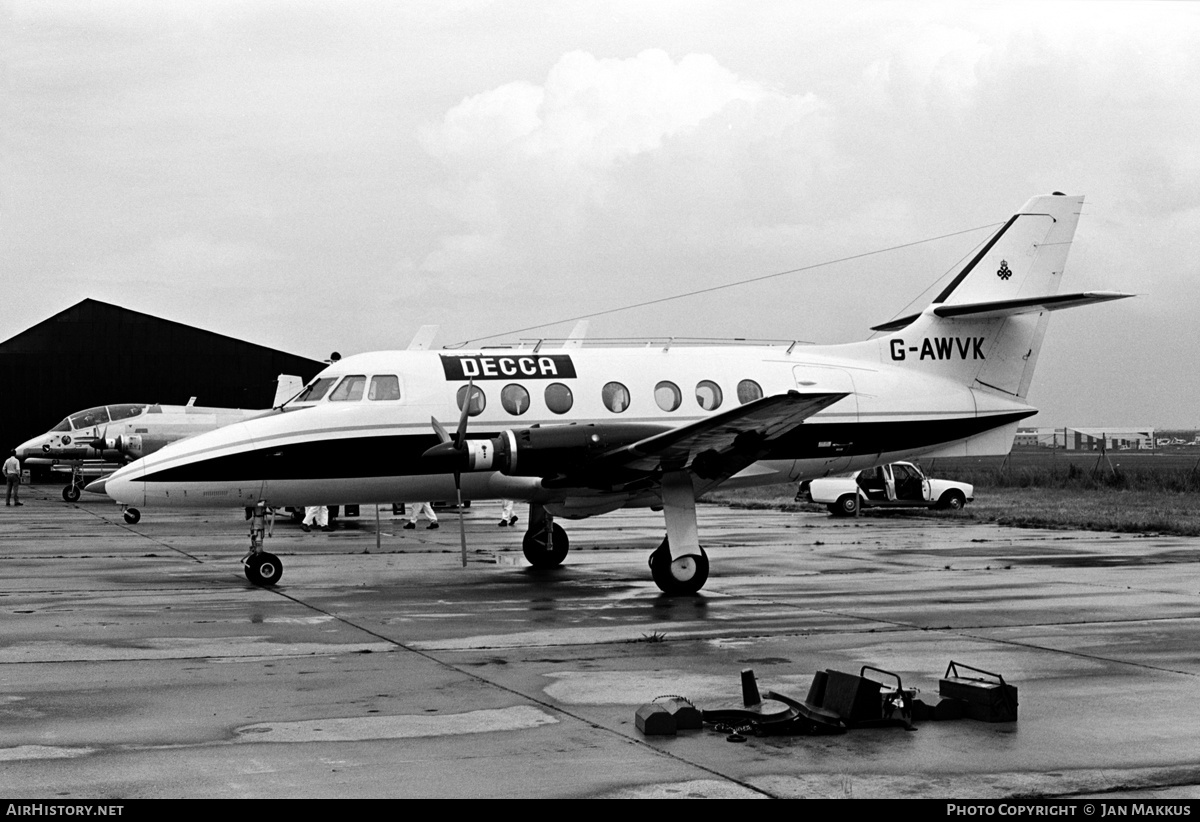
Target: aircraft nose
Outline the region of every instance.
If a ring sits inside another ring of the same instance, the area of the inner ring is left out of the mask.
[[[106,492],[107,477],[102,477],[87,484],[84,489],[86,492],[98,494],[105,494]]]
[[[14,449],[18,458],[22,460],[28,459],[32,457],[39,457],[43,456],[43,444],[47,442],[46,437],[36,437],[21,444]]]

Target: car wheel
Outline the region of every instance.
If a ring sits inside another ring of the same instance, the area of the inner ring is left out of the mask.
[[[966,503],[965,498],[961,492],[951,490],[944,493],[939,501],[939,507],[948,510],[959,510],[963,509]]]
[[[835,504],[830,507],[830,511],[836,516],[843,516],[848,517],[855,516],[858,512],[860,502],[857,494],[845,494],[839,498]]]

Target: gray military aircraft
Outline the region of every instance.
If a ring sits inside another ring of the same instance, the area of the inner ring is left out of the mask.
[[[303,379],[292,375],[279,375],[272,409],[250,410],[216,407],[196,407],[193,399],[186,405],[131,403],[95,406],[69,415],[48,431],[23,443],[15,449],[19,459],[28,464],[50,466],[52,470],[71,474],[62,492],[63,500],[77,501],[85,481],[110,474],[122,465],[149,455],[170,443],[224,426],[262,416],[296,396],[303,387]],[[140,511],[135,507],[125,506],[124,519],[132,525],[140,520]]]

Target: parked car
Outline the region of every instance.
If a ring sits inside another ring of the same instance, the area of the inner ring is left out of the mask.
[[[906,462],[897,462],[844,475],[817,479],[801,483],[796,499],[825,505],[834,516],[854,516],[860,508],[877,507],[920,507],[959,510],[974,498],[973,484],[927,478],[917,465]]]

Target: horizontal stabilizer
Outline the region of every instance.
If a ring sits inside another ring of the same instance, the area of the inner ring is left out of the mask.
[[[951,305],[935,305],[931,310],[937,317],[954,318],[966,317],[982,319],[995,318],[1050,311],[1131,297],[1136,295],[1122,292],[1098,291],[1079,293]],[[922,315],[914,314],[872,327],[873,331],[893,331],[905,328]]]

